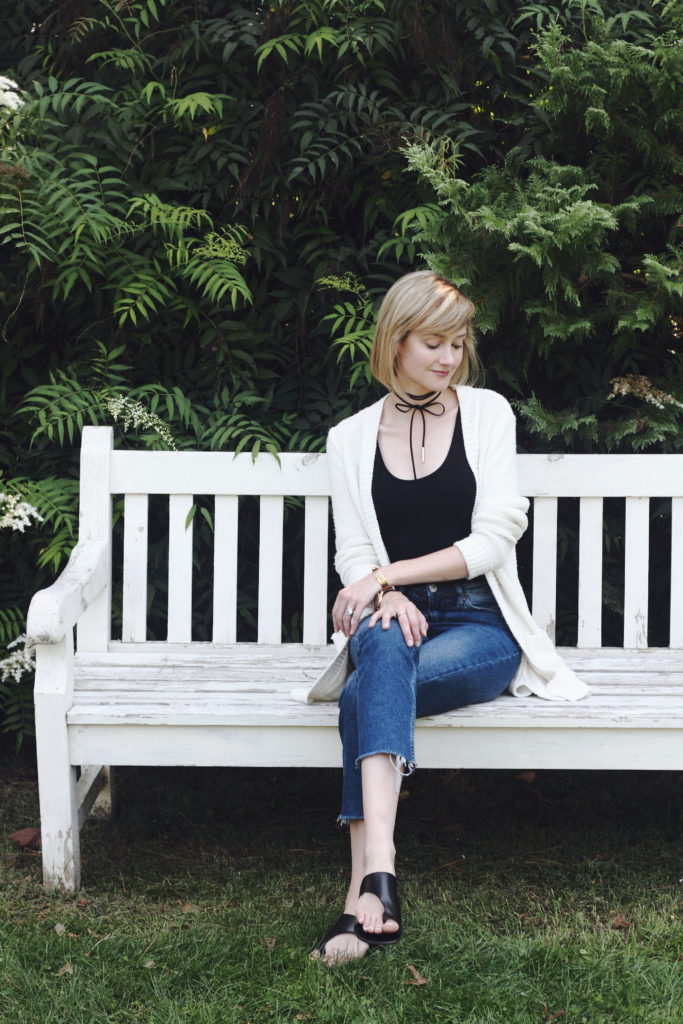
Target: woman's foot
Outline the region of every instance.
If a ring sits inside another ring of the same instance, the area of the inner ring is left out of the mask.
[[[366,892],[359,899],[356,920],[365,932],[376,934],[389,933],[395,933],[400,929],[400,923],[390,916],[385,922],[384,917],[386,908],[380,899],[371,893]]]
[[[315,959],[322,959],[326,966],[333,966],[362,958],[369,951],[369,945],[355,935],[356,918],[355,914],[345,911],[333,925],[319,944],[312,952],[311,957]]]
[[[393,877],[392,891],[397,903],[394,861],[395,861],[395,850],[393,843],[390,847],[378,850],[365,851],[363,861],[363,874],[359,887],[359,894],[356,904],[356,920],[362,931],[375,935],[392,934],[400,930],[400,920],[395,919],[391,912],[395,908],[400,915],[400,907],[387,907],[382,901],[383,895],[391,899],[386,883],[381,881],[389,876]],[[379,885],[366,884],[366,879],[380,880]],[[388,910],[389,914],[385,920],[384,915]]]
[[[357,937],[362,940],[368,941],[370,945],[388,945],[399,941],[402,935],[401,913],[400,902],[398,897],[396,876],[391,872],[378,870],[366,874],[361,884],[356,917],[357,923],[354,930]]]

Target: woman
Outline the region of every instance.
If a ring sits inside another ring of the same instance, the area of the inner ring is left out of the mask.
[[[328,700],[344,684],[346,655],[354,667],[341,693],[339,725],[343,748],[343,790],[340,820],[350,826],[352,874],[344,910],[314,951],[329,964],[356,959],[372,948],[397,942],[403,932],[395,875],[393,833],[401,778],[414,770],[413,735],[415,718],[494,699],[508,689],[514,694],[533,692],[551,699],[577,699],[589,691],[560,660],[547,636],[532,620],[516,573],[515,544],[526,528],[528,501],[519,494],[516,477],[514,415],[505,399],[493,392],[468,386],[479,370],[472,329],[473,305],[450,281],[430,271],[419,271],[400,278],[388,291],[381,306],[371,353],[372,373],[388,390],[383,399],[331,429],[327,445],[336,540],[336,568],[344,585],[333,604],[332,620],[345,648],[308,696]]]

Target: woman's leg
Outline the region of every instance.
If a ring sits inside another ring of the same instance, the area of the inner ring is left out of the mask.
[[[395,623],[386,631],[377,625],[371,629],[362,623],[352,642],[352,656],[356,666],[340,699],[339,727],[343,745],[344,773],[341,820],[350,823],[352,875],[343,912],[354,915],[365,931],[370,933],[395,932],[400,925],[392,919],[383,922],[384,907],[377,897],[369,893],[359,896],[361,880],[368,874],[378,871],[394,874],[394,830],[402,767],[413,763],[412,739],[415,709],[416,651],[406,646],[400,627]],[[324,959],[329,963],[357,958],[367,952],[368,944],[351,934],[342,934],[327,942]]]
[[[362,760],[361,767],[364,802],[367,809],[365,819],[349,820],[351,852],[351,877],[344,906],[344,913],[354,915],[365,931],[378,934],[384,931],[395,932],[400,925],[392,919],[383,922],[384,907],[377,897],[368,893],[360,895],[360,886],[365,875],[375,871],[384,871],[394,874],[395,850],[393,836],[399,791],[396,784],[397,777],[394,763],[388,755],[374,755]],[[342,933],[326,943],[323,959],[329,966],[365,956],[369,945],[354,934]]]
[[[458,625],[446,630],[423,645],[420,654],[416,685],[416,718],[438,714],[464,706],[493,700],[505,691],[517,671],[521,656],[518,645],[499,616],[476,615]]]
[[[364,758],[361,762],[364,813],[363,862],[361,879],[372,872],[385,872],[395,875],[395,855],[394,832],[401,777],[397,772],[395,759],[385,754],[376,754]],[[366,892],[358,898],[356,917],[363,930],[370,933],[397,932],[399,923],[390,918],[385,923],[383,916],[385,909],[378,897]]]

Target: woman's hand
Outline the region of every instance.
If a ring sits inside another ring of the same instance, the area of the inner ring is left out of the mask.
[[[332,619],[334,631],[341,630],[348,638],[354,633],[364,609],[373,604],[374,599],[380,588],[374,574],[370,574],[339,591],[332,609]]]
[[[374,612],[369,621],[368,627],[372,627],[380,620],[383,629],[388,629],[392,618],[396,618],[401,627],[406,644],[410,647],[420,645],[422,639],[427,636],[428,626],[426,618],[414,603],[410,601],[400,591],[390,591],[384,595],[380,609]]]

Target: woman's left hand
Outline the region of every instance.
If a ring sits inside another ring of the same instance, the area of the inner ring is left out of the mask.
[[[398,591],[393,591],[385,594],[380,608],[369,618],[368,627],[374,627],[379,620],[385,630],[389,628],[392,618],[396,619],[402,631],[407,647],[420,646],[422,639],[427,636],[428,624],[424,615],[416,605]]]
[[[332,619],[334,631],[340,630],[348,637],[352,636],[358,625],[361,615],[365,608],[373,605],[374,599],[380,588],[374,574],[370,574],[339,591],[332,609]]]

